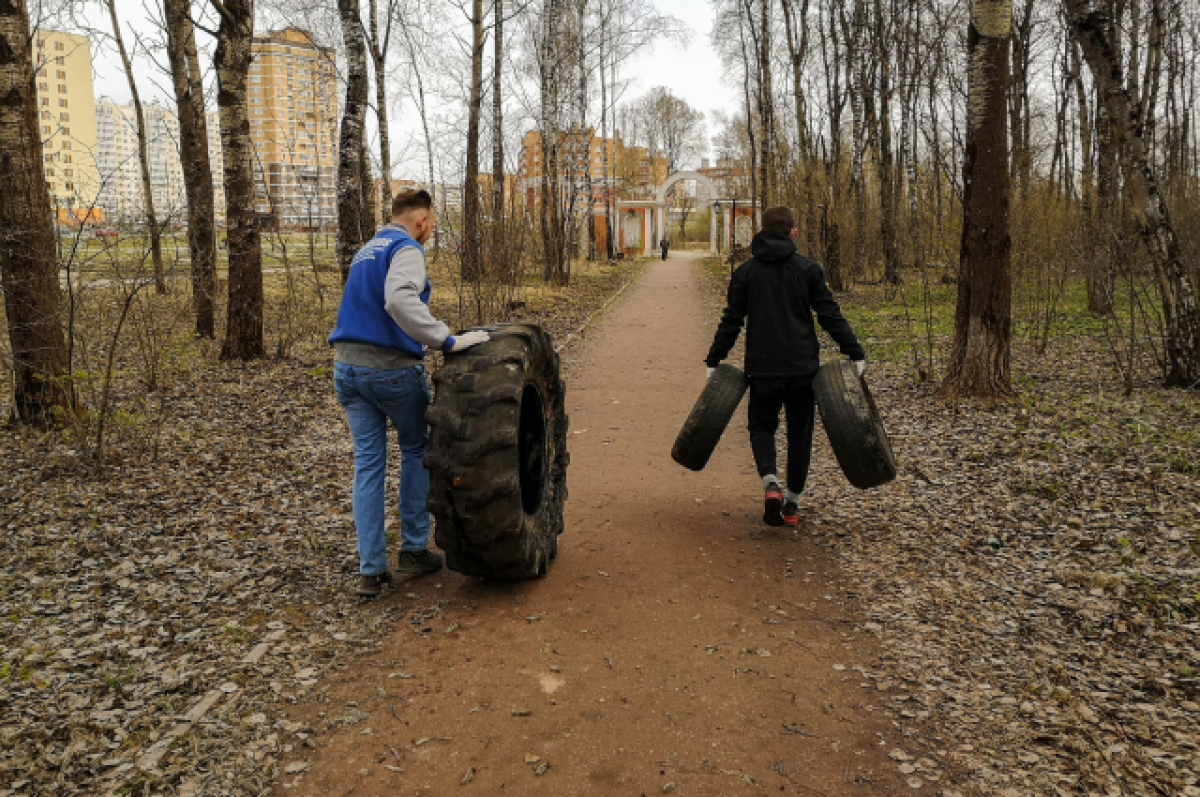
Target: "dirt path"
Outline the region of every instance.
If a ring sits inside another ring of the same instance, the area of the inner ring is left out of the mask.
[[[740,417],[703,474],[686,473],[669,459],[671,443],[703,382],[703,359],[715,321],[703,306],[690,258],[678,257],[652,268],[591,331],[569,380],[571,494],[559,559],[545,579],[516,585],[487,584],[448,572],[400,586],[387,600],[404,606],[411,616],[375,654],[327,681],[328,702],[293,706],[290,718],[316,727],[315,750],[303,747],[282,759],[280,769],[312,761],[304,775],[284,775],[277,793],[315,795],[506,793],[554,795],[747,794],[764,791],[820,795],[909,793],[887,756],[893,728],[854,670],[872,663],[874,648],[854,631],[855,607],[823,553],[801,533],[761,525],[760,490]]]

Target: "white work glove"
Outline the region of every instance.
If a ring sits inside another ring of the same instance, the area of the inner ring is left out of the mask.
[[[456,337],[452,337],[447,339],[448,346],[444,345],[443,350],[448,353],[457,353],[486,342],[490,340],[490,336],[488,332],[481,330],[477,330],[468,332]]]
[[[867,369],[867,364],[865,360],[854,360],[856,361],[851,361],[857,376],[861,378],[865,373]]]
[[[712,367],[707,367],[706,370],[707,371],[706,376],[706,380],[710,380],[715,373],[716,369]]]

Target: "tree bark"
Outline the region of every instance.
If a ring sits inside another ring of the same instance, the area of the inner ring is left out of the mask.
[[[145,222],[150,238],[152,266],[156,292],[163,295],[167,292],[163,264],[161,242],[161,232],[156,217],[149,161],[147,135],[144,112],[136,82],[132,63],[124,44],[116,8],[116,0],[106,0],[113,30],[113,36],[125,73],[130,90],[132,103],[134,107],[144,211],[146,216]]]
[[[1105,8],[1099,8],[1090,0],[1064,0],[1073,35],[1079,43],[1103,103],[1119,155],[1132,210],[1152,260],[1161,298],[1166,336],[1167,385],[1190,388],[1200,385],[1200,320],[1194,287],[1180,257],[1180,247],[1165,198],[1161,192],[1145,135],[1143,110],[1126,85],[1122,60],[1116,56],[1114,22]]]
[[[13,420],[40,427],[54,424],[73,406],[65,377],[68,371],[68,353],[62,326],[62,302],[52,209],[43,166],[43,151],[39,134],[31,32],[25,0],[0,1],[0,284],[3,288],[14,378]]]
[[[843,291],[845,286],[842,267],[838,205],[841,194],[841,171],[842,151],[841,120],[845,99],[840,83],[841,70],[836,66],[839,50],[837,10],[830,6],[828,35],[824,26],[819,26],[826,87],[827,105],[829,110],[830,148],[824,156],[827,187],[825,198],[826,203],[821,215],[821,234],[826,272],[830,288],[835,291]]]
[[[889,47],[885,37],[885,20],[881,0],[874,0],[879,102],[879,141],[878,152],[881,219],[880,230],[885,264],[884,281],[890,284],[899,284],[902,278],[897,241],[894,153],[892,149],[891,84]]]
[[[218,102],[224,165],[228,264],[228,301],[226,334],[222,345],[221,358],[243,360],[265,357],[263,338],[263,288],[261,231],[257,209],[253,163],[254,157],[247,100],[247,78],[252,56],[254,0],[210,0],[220,19],[214,62],[218,83]]]
[[[365,117],[369,86],[367,71],[365,37],[358,0],[337,0],[347,63],[347,92],[340,129],[337,187],[338,222],[337,257],[343,282],[348,278],[351,262],[366,240],[370,219],[364,203],[363,183],[368,173],[363,162]]]
[[[1030,137],[1031,116],[1029,82],[1029,70],[1033,55],[1031,41],[1034,23],[1034,0],[1023,0],[1020,14],[1015,21],[1012,39],[1012,74],[1009,101],[1011,153],[1010,176],[1018,185],[1023,196],[1027,189],[1032,169],[1032,153]]]
[[[208,137],[203,86],[189,0],[164,0],[168,42],[168,56],[179,121],[181,158],[185,179],[185,191],[188,204],[188,233],[196,336],[209,339],[215,339],[216,255],[215,209],[214,188],[208,149]]]
[[[1011,239],[1009,227],[1010,183],[1007,113],[1010,43],[1013,22],[1012,0],[971,0],[968,33],[968,110],[964,170],[963,226],[954,340],[948,371],[940,391],[947,396],[993,397],[1011,394],[1010,364],[1011,344]]]
[[[503,0],[494,0],[493,6],[494,24],[494,44],[492,86],[493,116],[492,167],[493,176],[492,193],[492,223],[498,230],[504,215],[505,186],[504,175],[504,140],[502,79],[503,71],[503,39],[504,7]]]
[[[471,24],[472,28],[471,79],[468,109],[467,144],[463,204],[463,238],[460,274],[464,281],[477,281],[482,275],[480,256],[482,251],[479,179],[479,146],[482,103],[483,77],[482,73],[485,43],[482,0],[472,0]]]
[[[369,4],[369,47],[375,73],[376,107],[380,149],[381,179],[379,218],[384,224],[390,220],[392,202],[390,137],[387,107],[386,80],[386,55],[389,49],[394,13],[393,4],[389,3],[383,37],[380,38],[377,16],[377,0],[367,0]]]

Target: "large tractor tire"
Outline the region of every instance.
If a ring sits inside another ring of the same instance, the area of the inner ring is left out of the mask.
[[[562,532],[568,458],[566,443],[568,420],[564,407],[565,386],[560,376],[560,363],[549,335],[537,325],[514,324],[490,327],[491,341],[457,354],[447,355],[445,364],[435,377],[435,396],[427,417],[431,428],[431,445],[425,461],[432,478],[428,504],[436,524],[435,538],[449,569],[475,577],[514,580],[543,576],[557,553],[557,536]]]
[[[693,471],[700,471],[704,469],[748,388],[749,383],[744,373],[734,366],[722,364],[715,370],[678,435],[672,451],[672,457],[678,464]]]
[[[858,489],[870,489],[891,482],[896,477],[896,464],[889,440],[875,404],[864,379],[858,376],[852,364],[844,359],[822,365],[814,381],[813,387],[822,422],[839,465],[850,483]]]

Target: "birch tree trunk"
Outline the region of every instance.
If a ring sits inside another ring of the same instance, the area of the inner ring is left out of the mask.
[[[188,206],[188,233],[196,336],[209,339],[215,339],[216,244],[213,176],[208,151],[208,138],[203,85],[189,0],[165,0],[165,13],[168,41],[168,56],[179,121],[181,158],[185,179],[185,190]]]
[[[1121,164],[1132,212],[1139,226],[1153,264],[1161,298],[1166,339],[1167,368],[1166,385],[1193,389],[1200,384],[1200,319],[1194,287],[1181,259],[1180,248],[1165,198],[1161,192],[1145,135],[1143,108],[1126,85],[1122,60],[1117,56],[1114,22],[1106,9],[1088,0],[1064,0],[1073,35],[1079,43],[1105,109]],[[1161,14],[1160,0],[1155,0],[1155,15]],[[1152,51],[1149,56],[1151,63],[1157,56]]]
[[[245,360],[265,357],[263,338],[263,287],[261,233],[257,210],[247,90],[247,78],[252,56],[254,0],[209,0],[220,19],[214,63],[218,84],[218,102],[224,163],[228,264],[228,301],[226,333],[220,358]]]
[[[0,1],[0,284],[3,288],[14,379],[13,420],[36,426],[52,426],[73,404],[64,378],[68,371],[68,357],[61,316],[62,305],[52,208],[44,172],[41,140],[39,135],[31,32],[25,0]]]
[[[968,33],[968,111],[964,169],[963,227],[953,350],[941,393],[946,396],[990,397],[1012,394],[1010,375],[1012,287],[1011,282],[1011,239],[1009,227],[1010,184],[1007,113],[1010,43],[1013,21],[1012,0],[971,0]]]
[[[365,38],[358,0],[337,0],[347,63],[347,93],[340,127],[337,184],[338,227],[337,256],[343,283],[348,277],[351,262],[367,238],[367,230],[371,223],[363,199],[364,193],[363,186],[368,173],[364,161],[364,124],[369,87]]]
[[[479,154],[480,122],[482,107],[484,40],[483,7],[482,0],[472,0],[471,23],[472,28],[471,79],[468,109],[466,164],[463,201],[463,239],[460,275],[464,281],[475,281],[481,278],[481,266],[480,257],[482,249],[481,232],[479,178]]]

